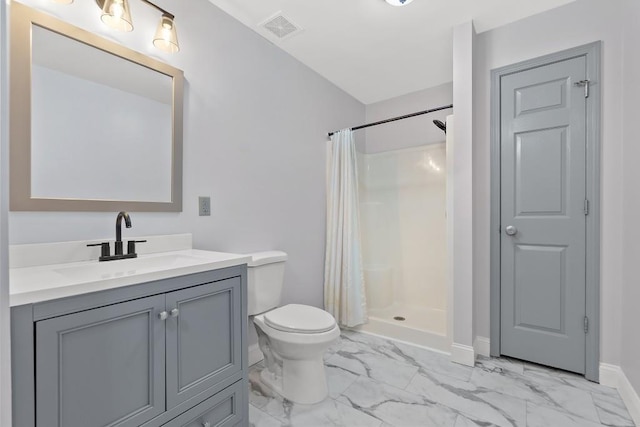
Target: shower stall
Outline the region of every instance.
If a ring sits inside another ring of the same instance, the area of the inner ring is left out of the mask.
[[[358,329],[443,351],[449,351],[447,306],[448,292],[447,225],[447,172],[446,143],[444,142],[405,149],[369,154],[360,153],[358,158],[362,251],[369,322]]]

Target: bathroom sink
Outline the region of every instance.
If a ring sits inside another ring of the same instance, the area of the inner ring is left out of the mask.
[[[53,271],[74,280],[85,281],[107,279],[130,276],[144,273],[154,271],[170,269],[207,262],[207,259],[180,254],[172,254],[152,257],[138,258],[96,263],[89,265],[74,266],[56,269]]]

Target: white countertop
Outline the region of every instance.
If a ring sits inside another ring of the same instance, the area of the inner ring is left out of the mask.
[[[104,262],[87,261],[16,268],[10,268],[10,305],[15,306],[40,302],[137,284],[244,264],[251,260],[250,256],[245,255],[189,249],[185,250],[139,255],[139,258]]]

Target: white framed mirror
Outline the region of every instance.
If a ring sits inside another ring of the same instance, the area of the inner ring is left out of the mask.
[[[11,138],[10,207],[12,211],[182,211],[182,119],[183,75],[180,70],[15,2],[12,6],[11,69],[11,87],[12,93],[11,102]]]

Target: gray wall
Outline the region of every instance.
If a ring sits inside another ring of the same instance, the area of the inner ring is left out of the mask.
[[[637,186],[640,181],[640,169],[637,164],[640,157],[640,139],[638,135],[638,119],[640,115],[640,86],[637,81],[640,71],[640,54],[637,43],[640,38],[640,28],[637,24],[640,20],[640,3],[636,0],[623,0],[624,26],[624,57],[623,70],[624,102],[623,125],[624,159],[623,168],[624,172],[624,203],[623,207],[624,215],[623,275],[622,304],[622,337],[621,366],[636,392],[640,395],[640,341],[638,330],[640,323],[640,311],[638,307],[640,300],[640,230],[637,225],[640,208],[640,191]]]
[[[184,174],[184,211],[178,214],[162,213],[132,213],[133,229],[124,231],[125,236],[193,232],[195,248],[236,252],[280,249],[289,252],[284,297],[286,302],[294,301],[318,306],[322,305],[325,213],[325,144],[327,131],[346,127],[365,121],[365,110],[363,105],[293,58],[205,0],[158,2],[175,14],[182,52],[160,58],[185,71]],[[10,243],[48,242],[86,239],[113,238],[115,213],[35,213],[13,212],[10,216]],[[136,28],[132,33],[119,33],[105,30],[96,14],[78,14],[74,12],[84,0],[67,7],[37,0],[24,0],[28,4],[49,10],[76,25],[100,32],[130,47],[148,54],[159,55],[148,40],[159,17],[140,2],[131,2]],[[211,196],[212,217],[197,217],[197,196]]]
[[[432,123],[435,118],[444,122],[447,115],[452,114],[453,110],[449,109],[366,129],[366,153],[373,153],[394,150],[445,141],[445,134]],[[366,122],[369,123],[454,103],[453,102],[453,83],[448,83],[372,104],[366,105]]]
[[[601,361],[616,365],[620,364],[621,332],[621,295],[623,247],[622,214],[623,201],[622,172],[623,151],[622,118],[622,98],[631,85],[622,86],[622,59],[621,2],[607,2],[599,0],[582,0],[478,35],[475,66],[474,103],[475,118],[473,163],[474,185],[474,275],[475,320],[477,336],[489,337],[489,189],[490,73],[492,69],[598,40],[603,40],[603,81],[595,88],[603,90],[602,121],[602,165],[601,320]]]

